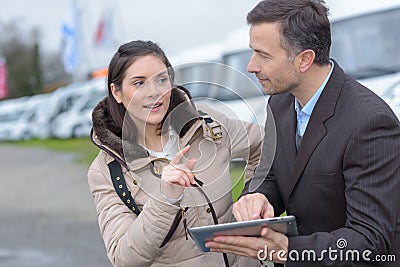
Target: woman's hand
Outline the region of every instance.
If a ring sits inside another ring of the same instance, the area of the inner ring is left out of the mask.
[[[176,154],[170,164],[163,168],[161,176],[161,193],[165,196],[172,199],[178,199],[182,194],[184,187],[190,187],[192,183],[195,183],[194,176],[192,172],[195,165],[195,159],[191,159],[185,164],[180,163],[181,159],[190,149],[190,144]]]

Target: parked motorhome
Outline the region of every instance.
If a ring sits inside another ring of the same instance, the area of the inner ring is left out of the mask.
[[[331,54],[341,65],[347,73],[382,97],[391,107],[396,114],[400,117],[400,92],[399,88],[400,78],[400,31],[398,31],[398,25],[400,25],[400,1],[396,0],[377,1],[373,0],[354,0],[350,1],[336,0],[327,2],[331,5],[332,41],[332,47]]]
[[[400,2],[396,0],[377,1],[373,0],[328,0],[327,3],[330,8],[330,14],[332,37],[331,57],[337,60],[343,69],[350,75],[382,97],[392,108],[396,114],[400,117],[400,32],[397,28],[400,23]],[[257,121],[261,124],[264,124],[266,113],[265,107],[268,96],[263,94],[255,75],[247,73],[247,66],[253,52],[249,47],[249,38],[248,27],[233,32],[221,43],[190,49],[173,58],[179,60],[171,62],[177,66],[177,81],[190,84],[189,89],[195,97],[218,109],[227,107],[233,116],[248,121]],[[218,64],[228,65],[227,69],[216,65]],[[249,79],[242,79],[241,73]],[[183,60],[187,64],[180,64]],[[232,72],[230,68],[237,70]],[[255,90],[258,86],[259,91]]]
[[[86,84],[81,88],[81,92],[77,99],[65,110],[63,112],[59,113],[52,123],[52,133],[54,137],[63,139],[68,138],[89,136],[92,124],[92,116],[91,118],[92,111],[96,104],[106,95],[104,79],[97,79]]]
[[[189,49],[172,58],[172,62],[175,72],[175,82],[188,88],[195,102],[208,105],[232,118],[264,124],[266,114],[265,109],[268,96],[263,93],[260,87],[253,77],[246,70],[247,62],[251,55],[250,49],[240,45],[244,48],[231,54],[230,53],[233,41],[229,39],[220,43],[208,45],[203,47]],[[236,36],[236,32],[231,36]],[[247,51],[243,55],[242,51]]]
[[[43,128],[40,121],[40,115],[38,111],[41,106],[45,106],[47,102],[50,98],[50,94],[40,94],[34,96],[26,97],[0,102],[0,140],[5,141],[12,141],[27,140],[31,138],[41,136]]]

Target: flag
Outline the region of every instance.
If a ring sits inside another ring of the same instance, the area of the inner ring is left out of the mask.
[[[63,60],[64,68],[66,72],[72,74],[76,70],[79,65],[80,61],[80,54],[79,56],[80,50],[80,34],[79,12],[75,3],[75,1],[72,1],[70,6],[68,10],[64,21],[62,27],[63,45],[64,43],[63,52]]]
[[[95,46],[107,49],[114,49],[114,39],[113,30],[112,17],[112,13],[109,11],[105,12],[103,12],[98,22],[94,37],[94,42]]]
[[[0,57],[0,99],[7,97],[8,93],[7,80],[7,71],[6,62],[4,58]]]

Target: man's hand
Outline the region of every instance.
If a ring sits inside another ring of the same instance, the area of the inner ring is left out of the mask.
[[[241,197],[233,206],[233,214],[237,221],[245,221],[264,218],[270,218],[274,216],[274,210],[272,206],[264,195],[259,193],[252,194],[248,194]]]
[[[206,247],[210,248],[211,252],[220,252],[231,253],[258,259],[265,259],[279,263],[285,263],[288,249],[288,239],[285,235],[268,228],[264,228],[261,233],[261,237],[229,236],[219,236],[215,237],[210,241],[206,243]],[[244,195],[233,205],[233,213],[237,221],[245,221],[264,218],[270,218],[274,216],[274,210],[272,206],[264,195],[259,193]]]
[[[261,233],[261,237],[228,236],[218,236],[213,238],[212,241],[207,242],[205,246],[213,252],[219,252],[230,253],[248,257],[261,260],[268,260],[277,263],[286,263],[288,253],[288,239],[285,235],[268,228],[264,228]]]

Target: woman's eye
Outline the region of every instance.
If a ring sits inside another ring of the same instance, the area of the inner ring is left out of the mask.
[[[138,87],[139,87],[143,85],[145,83],[142,81],[138,81],[133,84]]]

